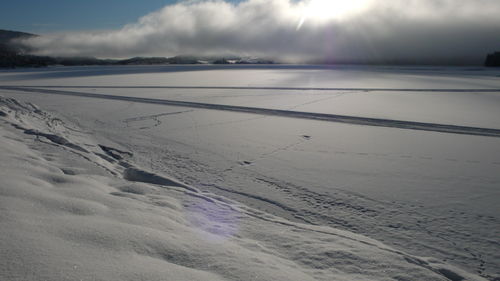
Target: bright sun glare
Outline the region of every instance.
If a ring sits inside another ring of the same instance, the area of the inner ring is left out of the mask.
[[[334,19],[340,19],[360,11],[368,5],[369,0],[311,0],[304,8],[303,15],[296,29],[300,29],[303,24],[308,20],[324,21]]]

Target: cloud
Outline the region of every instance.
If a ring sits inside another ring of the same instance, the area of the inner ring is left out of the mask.
[[[393,62],[397,61],[481,63],[487,53],[500,48],[500,5],[499,0],[343,0],[247,0],[237,3],[218,1],[186,1],[165,7],[117,30],[106,31],[51,34],[27,40],[23,43],[35,48],[35,53],[42,55],[75,56],[91,56],[116,58],[136,56],[169,56],[181,54],[197,54],[210,55],[231,54],[272,57],[295,61],[312,60],[375,62]],[[349,3],[360,2],[356,5],[345,5]]]

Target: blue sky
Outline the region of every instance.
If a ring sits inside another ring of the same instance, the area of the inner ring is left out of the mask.
[[[0,29],[4,29],[38,33],[44,33],[56,31],[81,30],[115,29],[129,23],[133,22],[138,18],[161,8],[166,5],[178,2],[178,0],[18,0],[12,1],[8,0],[2,2],[2,7],[0,10]]]

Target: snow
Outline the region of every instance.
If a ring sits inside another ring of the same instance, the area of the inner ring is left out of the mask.
[[[367,126],[246,113],[51,94],[45,90],[153,98],[204,103],[300,111],[498,129],[499,119],[495,111],[499,95],[498,72],[482,69],[478,71],[459,69],[421,69],[290,67],[279,66],[235,69],[200,69],[185,67],[165,72],[165,67],[83,68],[63,68],[1,72],[0,77],[3,86],[35,86],[32,92],[3,88],[1,101],[1,158],[0,279],[13,280],[399,280],[479,280],[498,278],[498,258],[500,138],[495,137]],[[233,89],[193,89],[193,85],[223,87],[252,87],[405,88],[411,91],[374,91],[339,94],[341,90]],[[183,89],[155,88],[128,88],[135,85],[187,86]],[[328,94],[341,97],[322,100]]]

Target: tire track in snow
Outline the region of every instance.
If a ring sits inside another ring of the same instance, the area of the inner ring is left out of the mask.
[[[469,135],[500,137],[500,129],[485,128],[433,123],[429,123],[400,120],[385,119],[353,116],[319,113],[274,109],[252,107],[229,105],[192,102],[125,96],[119,96],[104,94],[97,94],[71,91],[67,91],[22,87],[0,86],[0,89],[32,93],[70,96],[124,101],[151,104],[203,109],[225,111],[237,112],[262,115],[304,119],[359,125],[405,129]]]

